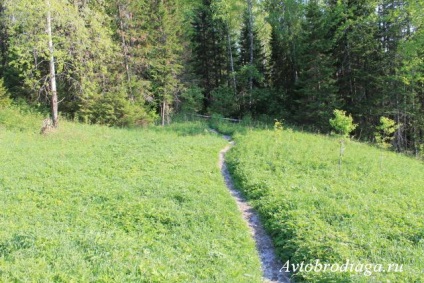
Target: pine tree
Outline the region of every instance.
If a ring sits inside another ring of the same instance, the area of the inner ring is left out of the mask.
[[[381,110],[382,115],[393,117],[398,125],[403,125],[396,131],[395,138],[395,142],[397,150],[402,151],[412,146],[410,144],[413,135],[409,126],[413,117],[409,114],[414,111],[414,90],[409,86],[405,85],[404,80],[405,74],[402,74],[402,67],[405,63],[400,49],[403,42],[410,37],[413,31],[407,6],[407,1],[401,1],[385,0],[378,6],[379,24],[379,37],[381,42],[382,52],[382,74],[384,78],[383,92],[384,96],[379,105]]]
[[[136,103],[143,103],[144,100],[153,101],[153,97],[151,90],[150,82],[147,73],[149,67],[148,56],[151,52],[153,47],[152,43],[149,39],[149,35],[152,30],[151,22],[149,22],[151,8],[148,0],[141,0],[133,1],[127,0],[114,1],[110,9],[112,14],[115,19],[116,39],[120,44],[121,48],[119,57],[121,61],[119,73],[124,76],[120,77],[124,82],[122,86],[127,94],[128,99]]]

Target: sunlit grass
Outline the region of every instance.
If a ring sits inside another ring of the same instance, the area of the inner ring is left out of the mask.
[[[17,131],[0,129],[0,281],[11,282],[260,282],[261,273],[259,261],[254,244],[233,200],[225,187],[217,165],[218,152],[227,144],[219,136],[210,134],[203,123],[178,124],[168,128],[155,127],[142,130],[123,130],[61,122],[59,130],[44,136],[26,128]]]
[[[395,282],[424,282],[424,177],[424,166],[422,162],[393,152],[384,151],[382,162],[380,167],[381,150],[367,145],[351,141],[347,143],[341,168],[338,167],[339,142],[337,138],[284,130],[280,133],[270,130],[247,131],[244,135],[236,135],[236,145],[228,155],[230,168],[239,186],[259,211],[276,244],[282,262],[289,260],[293,263],[313,262],[317,259],[323,262],[344,264],[347,260],[363,263],[385,264],[392,263],[403,264],[404,273],[373,273],[370,277],[357,273],[323,273],[305,272],[297,274],[297,280],[305,280],[313,282]]]

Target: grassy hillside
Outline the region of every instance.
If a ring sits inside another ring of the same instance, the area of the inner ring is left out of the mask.
[[[290,131],[257,130],[236,136],[236,146],[229,152],[228,159],[230,167],[239,188],[241,188],[261,215],[274,240],[283,263],[290,259],[290,264],[303,263],[315,263],[317,259],[322,263],[345,263],[380,264],[387,271],[388,263],[403,265],[403,272],[380,272],[380,266],[373,267],[370,273],[363,267],[361,272],[308,272],[304,270],[296,274],[296,282],[306,281],[311,282],[424,282],[424,165],[420,161],[390,152],[383,152],[379,149],[352,141],[347,143],[341,171],[338,167],[339,141],[335,138]]]
[[[233,200],[225,187],[217,165],[218,151],[225,146],[225,140],[206,132],[204,124],[192,123],[165,128],[153,128],[141,130],[121,130],[61,122],[59,131],[43,136],[38,134],[41,117],[21,118],[28,122],[27,126],[13,126],[8,117],[12,113],[1,112],[0,123],[10,121],[0,128],[0,281],[5,282],[230,282],[260,282],[261,273],[259,260],[252,240]]]

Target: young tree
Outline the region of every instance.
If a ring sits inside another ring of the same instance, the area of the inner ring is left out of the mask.
[[[380,119],[380,124],[376,127],[375,138],[378,145],[383,148],[389,148],[394,138],[393,134],[394,134],[399,127],[399,126],[398,124],[397,126],[395,121],[389,118],[382,116]]]
[[[358,125],[353,123],[353,119],[351,115],[346,115],[346,111],[340,110],[335,109],[333,112],[334,116],[335,117],[329,120],[330,124],[335,131],[342,137],[339,142],[340,142],[339,163],[339,171],[341,168],[342,164],[342,160],[345,148],[346,139],[349,135]]]

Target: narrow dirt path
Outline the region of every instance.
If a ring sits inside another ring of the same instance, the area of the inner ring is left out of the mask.
[[[290,283],[289,274],[284,272],[280,272],[282,265],[277,258],[276,258],[272,241],[265,231],[260,221],[259,216],[247,202],[239,191],[235,189],[233,182],[225,162],[225,155],[231,148],[234,144],[229,136],[223,136],[230,143],[219,153],[219,161],[218,165],[225,180],[226,185],[234,198],[243,217],[249,227],[251,234],[255,241],[258,253],[261,261],[263,273],[263,278],[264,282],[277,282]]]

